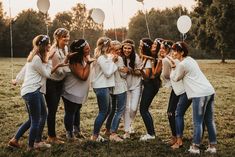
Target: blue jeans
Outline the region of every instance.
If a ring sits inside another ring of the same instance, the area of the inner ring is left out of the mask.
[[[108,112],[108,110],[110,102],[110,95],[109,88],[94,88],[94,91],[96,95],[99,109],[99,112],[95,120],[94,124],[94,128],[93,135],[94,135],[98,136],[103,123],[104,123],[105,120],[107,116]]]
[[[204,121],[208,131],[209,139],[210,144],[215,144],[217,143],[216,138],[216,129],[214,120],[213,116],[214,112],[214,93],[213,95],[202,97],[192,98],[193,113],[193,117],[194,129],[193,143],[197,145],[200,145],[201,140],[203,131],[203,121]]]
[[[125,110],[126,103],[127,93],[125,92],[120,94],[114,95],[112,95],[112,107],[116,106],[115,107],[115,112],[111,125],[111,132],[116,132],[119,126],[120,120]]]
[[[73,130],[73,124],[74,126],[75,122],[78,123],[77,120],[79,120],[79,124],[77,125],[80,125],[80,115],[80,110],[82,106],[82,104],[78,104],[70,101],[63,97],[62,97],[64,104],[65,114],[64,119],[64,123],[66,130],[67,131],[72,134]],[[75,120],[75,118],[79,118],[79,119]],[[79,127],[80,129],[80,126]]]
[[[190,105],[192,101],[188,99],[186,93],[184,93],[180,95],[175,114],[176,132],[176,136],[178,137],[182,137],[183,136],[184,124],[184,117],[185,113]]]
[[[109,103],[108,111],[106,119],[106,126],[105,126],[107,131],[110,131],[112,122],[114,117],[115,112],[117,107],[117,103],[115,102],[116,100],[116,96],[112,94],[110,94],[111,98],[110,105]]]
[[[155,96],[158,92],[160,87],[160,79],[159,82],[156,86],[154,80],[152,79],[149,80],[144,80],[143,82],[144,88],[143,90],[141,99],[140,104],[140,113],[144,122],[146,128],[149,135],[155,135],[154,125],[153,124],[153,120],[151,115],[149,111],[149,108]]]
[[[29,147],[33,147],[34,146],[34,142],[40,142],[42,137],[42,133],[44,128],[47,116],[46,106],[45,105],[45,101],[42,93],[40,93],[39,89],[34,92],[30,93],[29,93],[23,96],[23,100],[24,99],[26,104],[28,107],[29,114],[31,122],[29,135],[29,139],[28,143]]]
[[[30,118],[30,114],[29,117],[29,119],[21,125],[16,133],[15,137],[13,137],[17,140],[19,140],[23,135],[30,127],[31,122]],[[29,113],[28,104],[27,106],[26,104],[26,107],[29,115]]]

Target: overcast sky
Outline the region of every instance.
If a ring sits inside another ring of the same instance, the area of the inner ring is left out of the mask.
[[[78,3],[85,3],[87,8],[90,9],[95,8],[99,8],[103,10],[105,14],[104,27],[105,28],[112,28],[117,27],[128,26],[128,23],[131,17],[139,10],[143,9],[143,4],[135,0],[113,0],[113,6],[112,4],[112,0],[50,0],[50,7],[48,11],[49,14],[51,18],[55,18],[54,17],[56,13],[69,10]],[[184,6],[190,10],[192,10],[192,8],[195,4],[195,0],[144,0],[144,8],[149,10],[151,8],[165,9],[167,7],[169,8],[180,5]],[[37,5],[37,0],[6,0],[2,0],[4,12],[6,12],[8,17],[9,15],[9,1],[10,1],[11,7],[12,17],[14,17],[21,11],[29,8],[33,8],[34,10],[38,10]],[[124,16],[122,16],[122,11],[123,13]],[[123,8],[122,5],[122,1],[123,3]],[[114,22],[115,20],[115,24],[114,26]]]

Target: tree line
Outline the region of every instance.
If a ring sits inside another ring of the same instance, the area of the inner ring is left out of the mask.
[[[84,4],[78,3],[68,11],[57,13],[54,19],[51,19],[46,15],[40,12],[30,9],[22,11],[13,19],[6,17],[2,6],[2,2],[0,0],[0,56],[5,57],[10,57],[10,23],[12,24],[12,28],[14,57],[26,57],[32,48],[32,39],[39,34],[46,34],[48,25],[49,35],[53,40],[53,33],[58,27],[63,27],[70,30],[71,40],[82,38],[86,38],[94,50],[97,39],[101,36],[106,36],[121,41],[126,38],[132,38],[138,47],[139,40],[144,37],[148,37],[148,32],[146,27],[145,14],[147,18],[151,39],[160,38],[176,41],[182,40],[182,36],[177,29],[176,23],[180,15],[188,15],[192,21],[192,26],[185,40],[190,46],[190,55],[197,58],[221,58],[222,63],[227,59],[235,59],[235,0],[228,0],[224,1],[220,0],[197,0],[196,5],[191,12],[181,6],[159,10],[153,8],[148,12],[138,11],[130,20],[128,28],[120,28],[104,30],[103,25],[101,24],[96,24],[89,16],[90,10],[89,12]]]

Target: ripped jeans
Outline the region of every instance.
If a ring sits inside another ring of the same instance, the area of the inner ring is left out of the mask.
[[[179,100],[179,96],[176,95],[172,89],[170,96],[168,106],[167,113],[170,126],[172,134],[172,136],[176,136],[176,128],[175,117],[175,113],[177,106],[177,104]]]
[[[200,145],[203,132],[203,121],[204,121],[208,131],[209,143],[211,144],[215,144],[217,143],[216,138],[216,128],[214,120],[214,93],[213,95],[202,97],[192,98],[193,116],[193,124],[194,128],[193,139],[193,143],[197,145]]]

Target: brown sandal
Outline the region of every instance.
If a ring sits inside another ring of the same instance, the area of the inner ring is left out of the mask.
[[[177,141],[175,144],[170,147],[173,149],[178,149],[182,147],[183,146],[182,142],[180,145]]]

